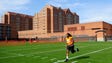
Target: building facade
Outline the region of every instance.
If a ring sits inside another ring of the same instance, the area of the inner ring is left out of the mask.
[[[25,32],[27,31],[20,31],[19,34],[19,38],[33,38],[37,37],[42,38],[51,38],[60,39],[61,37],[62,41],[66,35],[66,33],[70,33],[74,36],[76,40],[80,40],[78,41],[85,39],[83,40],[88,40],[101,41],[112,40],[112,24],[107,23],[103,21],[100,21],[96,22],[92,22],[88,23],[76,24],[64,25],[64,32],[49,33],[41,35],[36,35],[36,31],[32,31],[28,32],[29,31]]]
[[[107,23],[103,21],[99,21],[97,22],[86,23],[80,24],[66,25],[65,24],[65,28],[64,32],[67,32],[65,33],[69,32],[74,35],[78,37],[92,37],[95,39],[93,40],[101,41],[112,40],[111,36],[112,38],[112,24]]]
[[[73,24],[78,24],[79,22],[79,17],[75,12],[71,12],[70,9],[63,9],[59,7],[57,7],[50,5],[46,5],[42,10],[34,15],[33,20],[33,30],[21,31],[18,32],[19,36],[19,38],[26,38],[30,37],[28,38],[38,37],[36,36],[41,37],[48,37],[47,33],[48,34],[49,33],[53,33],[64,32],[64,25]],[[25,36],[26,34],[27,36],[28,37]]]
[[[32,24],[33,16],[23,14],[12,12],[7,12],[2,16],[2,20],[1,20],[3,24],[8,25],[6,24],[10,24],[11,30],[11,38],[14,39],[18,39],[18,31],[28,30],[32,30],[33,27],[32,26],[33,22]]]
[[[40,34],[52,33],[59,32],[63,32],[64,30],[64,25],[71,24],[78,24],[79,22],[79,17],[76,13],[72,12],[68,9],[63,9],[60,7],[55,7],[51,5],[47,5],[38,13],[36,13],[33,19],[33,30],[37,30],[40,31]]]
[[[103,21],[94,22],[88,23],[79,24],[79,16],[77,14],[72,12],[68,9],[63,9],[59,7],[55,7],[51,5],[49,5],[45,6],[39,13],[36,13],[33,19],[33,28],[32,32],[31,29],[29,33],[28,30],[26,34],[26,31],[21,31],[17,32],[19,33],[19,38],[23,38],[27,37],[28,38],[39,37],[43,38],[47,37],[51,38],[49,37],[63,37],[66,33],[70,32],[73,35],[79,37],[91,37],[95,39],[95,40],[102,41],[106,40],[105,36],[106,37],[108,37],[112,36],[111,27],[112,25]],[[31,35],[28,35],[29,34]],[[25,36],[26,35],[28,36]]]
[[[59,7],[57,7],[50,5],[46,5],[42,10],[34,15],[34,17],[32,16],[16,13],[12,12],[8,12],[3,16],[2,21],[3,24],[0,24],[0,37],[3,37],[1,38],[0,39],[10,38],[15,39],[27,39],[25,38],[29,39],[38,37],[39,38],[47,38],[63,40],[66,34],[66,33],[70,33],[74,36],[79,40],[79,38],[84,39],[82,38],[89,40],[104,41],[108,40],[112,40],[112,24],[107,23],[103,21],[92,22],[88,23],[80,23],[79,25],[79,16],[75,13],[70,11],[70,9],[63,9]]]
[[[10,25],[8,25],[0,23],[0,40],[6,40],[11,39],[11,29]]]
[[[32,22],[33,16],[23,14],[12,12],[8,12],[4,14],[2,18],[2,23],[6,24],[10,24],[14,30],[20,31],[25,30],[32,30]]]

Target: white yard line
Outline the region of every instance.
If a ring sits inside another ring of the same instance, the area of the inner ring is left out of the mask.
[[[109,48],[106,48],[94,51],[87,53],[80,55],[69,58],[71,59],[76,58],[87,55],[99,52],[109,49],[111,49],[112,47],[107,47]],[[53,63],[57,63],[64,62],[65,59],[61,60],[57,60],[56,62]]]
[[[17,57],[24,56],[28,56],[26,55],[30,56],[34,54],[38,54],[43,53],[53,52],[65,50],[66,49],[58,49],[58,50],[46,51],[42,52],[38,52],[27,54],[17,54],[16,56],[12,56],[0,57],[0,59],[12,58]],[[15,53],[14,52],[14,54],[15,54]]]
[[[12,50],[7,50],[9,51],[5,50],[3,51],[6,52],[4,51],[8,52],[19,51],[28,50],[32,50],[35,49],[33,50],[38,49],[40,48],[34,48],[36,47],[31,48],[33,47],[29,48],[31,47],[27,48],[25,46],[25,48]],[[56,47],[57,47],[57,46],[56,45]]]
[[[35,49],[34,50],[39,48],[32,47],[34,48],[32,48],[28,47],[30,48],[25,49],[27,48],[18,49],[12,50],[7,50],[9,51],[5,50],[2,52],[11,52],[18,51],[22,51],[25,50],[23,51],[27,50],[31,50]],[[87,47],[85,46],[80,46],[83,47]],[[66,45],[62,45],[62,47],[64,46]],[[38,46],[40,46],[39,44]],[[76,47],[77,47],[77,46],[76,45]]]
[[[52,61],[57,60],[57,58],[51,58],[53,59],[49,59]],[[86,47],[90,47],[88,46],[82,46],[80,47],[78,48]]]
[[[30,56],[34,54],[39,54],[44,53],[55,52],[64,50],[66,49],[59,49],[55,50],[49,51],[40,52],[36,52],[28,54],[17,54],[16,56],[12,56],[0,57],[0,59],[12,58],[17,57],[24,56],[28,56],[26,55]],[[90,47],[88,46],[82,46],[79,48],[86,47]],[[9,53],[8,51],[7,53]],[[15,52],[14,54],[16,54]],[[13,54],[13,53],[12,52],[12,54]]]

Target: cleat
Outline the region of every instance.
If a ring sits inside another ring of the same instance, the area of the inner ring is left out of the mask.
[[[67,62],[69,60],[67,59],[63,62]]]
[[[80,49],[76,48],[77,52],[79,52],[79,50]]]

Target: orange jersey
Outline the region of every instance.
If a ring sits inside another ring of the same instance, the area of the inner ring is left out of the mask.
[[[67,45],[73,45],[73,38],[71,37],[67,38],[66,37]]]

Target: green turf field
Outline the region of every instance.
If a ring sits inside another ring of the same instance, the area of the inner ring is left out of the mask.
[[[65,58],[65,44],[63,43],[51,43],[47,44],[49,43],[45,44],[30,44],[26,43],[28,44],[13,46],[1,46],[0,49],[0,63],[64,63],[66,62],[63,62]],[[80,50],[79,52],[72,54],[71,53],[69,58],[71,59],[66,63],[111,63],[112,63],[112,42],[87,42],[83,43],[79,42],[81,43],[75,43],[76,45]]]

